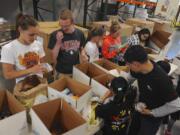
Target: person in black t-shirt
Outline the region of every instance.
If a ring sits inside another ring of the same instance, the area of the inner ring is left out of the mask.
[[[130,127],[129,134],[130,135],[155,135],[159,127],[163,117],[174,112],[177,112],[180,108],[180,100],[173,86],[173,84],[171,80],[165,72],[155,63],[154,62],[149,60],[147,54],[142,46],[138,45],[137,46],[133,46],[129,47],[124,55],[124,59],[125,59],[127,65],[130,69],[129,79],[133,77],[138,80],[139,94],[139,102],[143,103],[144,105],[139,108],[134,114],[134,116]]]
[[[58,73],[63,74],[72,74],[72,70],[74,64],[75,65],[79,63],[79,55],[81,51],[81,50],[85,44],[85,38],[83,33],[79,30],[74,27],[73,20],[73,16],[71,11],[67,9],[64,9],[60,14],[60,18],[59,22],[61,27],[61,29],[56,31],[51,34],[49,43],[48,48],[51,49],[54,67]]]
[[[127,130],[128,125],[129,125],[131,113],[133,109],[134,102],[136,97],[136,89],[135,89],[132,87],[128,87],[128,83],[127,82],[124,78],[120,77],[116,78],[114,78],[111,83],[111,89],[114,97],[113,100],[106,104],[101,105],[97,106],[96,111],[95,109],[96,115],[96,116],[102,118],[104,121],[104,127],[102,128],[103,134],[104,135],[125,135]]]
[[[165,116],[164,121],[163,119],[163,124],[167,124],[167,129],[165,131],[165,135],[172,135],[171,131],[173,126],[177,119],[178,120],[180,117],[180,111],[173,113],[170,115]],[[168,75],[171,69],[171,67],[169,63],[165,61],[158,61],[157,63]],[[170,76],[169,75],[170,79],[174,79],[174,78]],[[178,86],[177,88],[176,86],[176,92],[177,90]],[[179,94],[178,95],[179,97]]]

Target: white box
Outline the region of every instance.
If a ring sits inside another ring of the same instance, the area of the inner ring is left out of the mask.
[[[104,74],[106,75],[102,75],[97,77],[93,79],[92,78],[92,82],[91,85],[93,89],[93,93],[101,98],[109,91],[109,87],[108,89],[105,85],[107,82],[110,83],[114,77],[115,76],[113,76],[109,74]]]
[[[24,111],[19,113],[18,113],[6,119],[0,121],[0,135],[21,135],[21,130],[22,132],[23,128],[25,130],[27,126],[26,117],[26,112]],[[38,117],[32,109],[30,112],[30,113],[32,120],[32,128],[34,132],[35,130],[36,135],[51,135],[51,134],[45,126]],[[22,134],[22,135],[26,135],[24,134]]]
[[[48,90],[49,94],[49,98],[50,100],[54,99],[61,98],[63,99],[74,107],[78,112],[82,110],[84,106],[88,103],[89,100],[92,96],[92,89],[91,87],[81,83],[77,81],[70,78],[71,77],[62,76],[60,79],[50,84]],[[71,91],[74,95],[78,95],[79,98],[76,100],[69,96],[61,93],[65,88],[67,88],[71,90]]]
[[[91,79],[100,75],[105,74],[107,73],[93,64],[91,63],[82,63],[84,64],[79,64],[73,67],[73,79],[77,80],[78,81],[87,85],[90,85],[91,83]]]

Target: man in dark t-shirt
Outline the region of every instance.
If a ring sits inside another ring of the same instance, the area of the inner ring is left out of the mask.
[[[129,47],[124,55],[124,58],[128,67],[130,68],[130,76],[138,80],[139,94],[139,103],[144,103],[143,107],[142,105],[138,107],[141,104],[137,104],[137,110],[138,111],[134,113],[134,116],[130,127],[129,134],[130,135],[155,135],[160,125],[163,116],[167,116],[166,115],[177,111],[180,110],[180,99],[177,94],[173,86],[173,84],[171,80],[168,76],[157,64],[152,61],[149,60],[147,54],[142,46],[138,45],[137,46],[133,46]]]
[[[57,72],[61,74],[72,74],[72,69],[74,64],[75,65],[79,63],[79,55],[85,43],[85,38],[83,33],[79,30],[74,27],[73,21],[73,17],[71,11],[67,9],[64,9],[60,14],[60,23],[61,29],[56,31],[51,34],[49,43],[48,48],[51,49],[53,60],[55,67],[54,67]]]

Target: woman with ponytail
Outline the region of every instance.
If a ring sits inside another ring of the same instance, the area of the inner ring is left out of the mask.
[[[37,21],[31,16],[29,15],[18,14],[16,18],[16,22],[17,38],[2,48],[1,57],[1,62],[2,64],[4,77],[7,79],[16,79],[16,83],[23,79],[28,75],[33,74],[37,74],[41,76],[42,76],[42,72],[46,70],[43,67],[40,63],[42,62],[45,55],[42,44],[36,40],[36,38],[39,32],[38,25]]]
[[[106,104],[100,105],[96,108],[96,116],[102,118],[104,121],[104,127],[102,128],[103,134],[104,135],[125,135],[127,131],[128,126],[130,121],[131,115],[133,108],[136,96],[136,89],[132,87],[129,87],[127,82],[124,78],[120,77],[116,78],[114,78],[111,83],[111,88],[113,96],[111,101]]]

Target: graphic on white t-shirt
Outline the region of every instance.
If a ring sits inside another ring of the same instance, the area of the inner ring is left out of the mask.
[[[37,41],[35,40],[32,44],[28,45],[24,45],[19,42],[18,40],[15,40],[6,45],[2,48],[1,57],[1,62],[4,63],[10,64],[14,65],[16,70],[18,71],[27,69],[32,67],[40,63],[40,59],[45,56],[44,50],[42,45]],[[16,82],[17,82],[25,78],[26,76],[18,78],[17,77]]]

